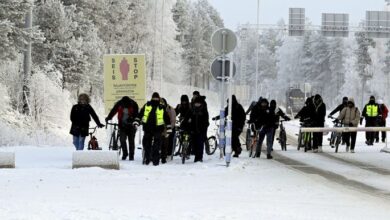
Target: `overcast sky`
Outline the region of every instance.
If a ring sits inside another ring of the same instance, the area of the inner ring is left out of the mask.
[[[306,9],[306,16],[312,21],[313,25],[321,25],[321,13],[346,13],[350,14],[350,25],[356,25],[365,18],[365,10],[384,10],[385,0],[260,0],[260,24],[276,24],[282,17],[288,24],[288,9],[291,7],[300,7]],[[209,0],[214,7],[218,10],[225,22],[225,26],[232,29],[236,29],[238,24],[244,24],[248,22],[255,24],[257,17],[257,0]]]

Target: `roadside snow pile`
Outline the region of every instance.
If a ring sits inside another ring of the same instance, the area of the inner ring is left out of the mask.
[[[0,168],[15,168],[15,153],[9,152],[0,152]]]

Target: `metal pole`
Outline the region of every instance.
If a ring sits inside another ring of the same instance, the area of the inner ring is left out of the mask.
[[[255,91],[256,89],[255,94],[256,95],[255,99],[258,99],[259,96],[258,91],[258,79],[259,71],[258,73],[259,63],[259,22],[260,4],[260,0],[258,0],[257,3],[257,16],[256,33],[256,73],[255,80],[256,82]]]
[[[165,12],[164,14],[165,4],[165,0],[163,0],[162,3],[162,10],[161,27],[161,58],[160,75],[160,93],[163,94],[163,88],[162,84],[163,80],[163,76],[164,58],[164,50],[163,45],[164,27],[164,18]]]
[[[156,52],[157,44],[156,46],[157,38],[157,0],[155,0],[155,16],[154,27],[154,31],[153,48],[153,55],[152,53],[153,61],[153,65],[152,72],[150,78],[152,82],[153,82],[154,76],[156,72]],[[153,85],[153,83],[151,84]]]
[[[225,144],[225,113],[224,109],[225,95],[225,85],[224,87],[225,81],[225,75],[226,68],[225,70],[226,56],[226,42],[227,32],[223,30],[222,35],[222,70],[221,89],[221,100],[220,119],[220,128],[219,132],[220,136],[219,138],[220,158],[223,158],[223,151]]]
[[[233,74],[233,58],[234,56],[232,52],[230,60],[229,75],[229,97],[228,112],[228,116],[226,134],[226,140],[225,157],[226,165],[229,166],[231,160],[232,148],[232,100]]]
[[[30,113],[29,109],[28,98],[28,77],[30,76],[31,72],[31,54],[32,46],[31,41],[29,41],[26,46],[26,50],[24,53],[24,66],[23,64],[24,69],[23,84],[22,83],[23,89],[22,87],[23,97],[23,111],[24,113],[29,114]],[[32,26],[32,21],[33,17],[32,12],[32,7],[31,7],[26,14],[25,27],[29,32],[31,32]]]

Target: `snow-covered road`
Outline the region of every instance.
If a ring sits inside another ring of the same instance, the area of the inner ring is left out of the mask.
[[[204,163],[193,164],[192,161],[182,166],[178,158],[165,165],[157,167],[141,165],[140,151],[137,149],[136,162],[122,161],[120,171],[92,168],[71,170],[71,160],[72,148],[64,147],[8,147],[0,150],[17,152],[17,169],[0,169],[0,185],[1,189],[0,206],[0,219],[171,219],[316,219],[390,219],[390,200],[337,184],[318,175],[301,172],[276,161],[246,158],[246,152],[243,152],[242,158],[233,160],[230,168],[223,167],[224,162],[219,160],[217,156],[206,157]],[[314,155],[297,152],[297,155],[305,155],[305,162],[320,160]],[[292,150],[285,154],[294,154]]]

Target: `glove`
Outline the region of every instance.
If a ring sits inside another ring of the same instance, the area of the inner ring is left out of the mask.
[[[97,125],[99,128],[103,128],[105,125],[100,123]]]
[[[135,129],[138,129],[139,125],[140,125],[138,121],[134,121],[133,124],[132,124]]]
[[[172,129],[171,128],[167,128],[166,133],[168,137],[172,132]]]

